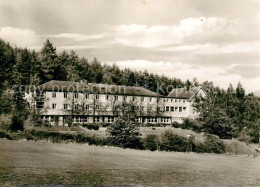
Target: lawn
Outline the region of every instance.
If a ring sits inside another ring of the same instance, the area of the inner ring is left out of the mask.
[[[260,171],[259,158],[255,158],[244,156],[236,156],[207,154],[185,153],[163,152],[155,152],[125,149],[110,147],[99,147],[82,144],[57,144],[42,142],[12,141],[0,139],[0,186],[28,184],[68,184],[91,185],[144,185],[159,186],[166,185],[170,186],[177,185],[198,185],[210,185],[208,186],[223,185],[227,186],[236,185],[248,186],[252,185],[259,186],[260,182],[259,171]]]

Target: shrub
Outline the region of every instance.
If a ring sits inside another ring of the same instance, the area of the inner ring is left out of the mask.
[[[24,125],[23,127],[24,123],[24,122],[20,116],[16,115],[15,114],[12,118],[12,123],[10,127],[11,132],[12,131],[15,131],[22,130],[20,131],[24,130]]]
[[[0,130],[0,138],[5,138],[11,140],[12,140],[12,139],[9,134],[5,132]]]
[[[102,127],[107,127],[111,124],[109,123],[104,123],[106,124],[102,124]]]
[[[95,130],[99,130],[99,125],[95,124],[84,124],[81,126],[88,128],[89,130],[93,130],[91,129]]]
[[[6,130],[10,130],[10,127],[12,123],[12,115],[8,114],[10,115],[6,114],[2,114],[0,117],[0,129]]]
[[[77,134],[75,137],[76,142],[79,143],[88,143],[90,145],[98,145],[96,146],[108,145],[108,142],[106,138],[102,138],[93,136],[86,136],[83,134]]]
[[[190,140],[186,138],[182,137],[172,133],[171,131],[166,131],[162,136],[161,142],[160,145],[160,150],[167,151],[174,151],[183,152],[192,151],[192,144]]]
[[[80,143],[87,143],[90,145],[108,145],[108,142],[106,138],[101,138],[93,136],[87,136],[83,134],[78,134],[76,135],[72,134],[55,132],[43,131],[39,131],[32,129],[34,130],[29,130],[24,133],[26,135],[24,135],[26,139],[43,140],[49,140],[55,143],[59,143],[63,141],[75,142]]]
[[[140,134],[137,127],[134,125],[132,121],[127,118],[123,116],[124,117],[120,117],[116,122],[116,123],[110,125],[107,130],[110,136],[108,138],[111,144],[115,146],[126,148],[131,148],[142,149],[142,145],[139,135],[140,137]]]
[[[43,127],[51,127],[51,123],[47,120],[42,121],[42,124],[41,124]],[[40,123],[39,123],[40,124]]]
[[[143,139],[143,143],[144,149],[147,149],[153,151],[158,150],[158,139],[156,135],[148,135]]]
[[[148,124],[141,125],[139,126],[152,127],[163,127],[167,126],[167,124],[161,123],[146,123]]]
[[[225,153],[225,145],[223,141],[216,137],[212,135],[206,135],[206,139],[204,143],[199,143],[195,145],[195,147],[194,151],[196,152],[203,153],[201,152],[210,153],[216,153],[218,154]]]
[[[172,125],[171,123],[172,127],[176,128],[180,128],[181,126],[181,124],[176,121],[174,121],[173,123],[172,121]]]
[[[184,129],[188,129],[192,130],[196,132],[201,132],[202,128],[202,125],[199,121],[187,118],[185,118],[183,122],[180,126],[180,127]]]

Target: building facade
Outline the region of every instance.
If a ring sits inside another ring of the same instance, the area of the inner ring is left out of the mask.
[[[41,85],[35,90],[33,92],[29,92],[25,97],[32,108],[36,109],[42,119],[48,121],[52,124],[62,125],[66,125],[69,123],[113,123],[119,116],[123,115],[127,116],[137,123],[160,123],[169,124],[175,121],[182,122],[184,118],[193,118],[197,115],[192,105],[195,96],[199,94],[203,96],[206,94],[200,87],[192,88],[189,90],[183,88],[173,89],[168,96],[163,96],[147,89],[141,87],[123,86],[115,85],[95,84],[83,82],[57,81],[53,80]]]

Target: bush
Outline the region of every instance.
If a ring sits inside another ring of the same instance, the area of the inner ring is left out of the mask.
[[[167,151],[172,151],[185,152],[192,151],[192,144],[190,140],[186,138],[182,137],[172,133],[171,131],[166,131],[162,136],[161,142],[160,145],[160,150]]]
[[[141,124],[140,126],[149,127],[163,127],[167,126],[167,124],[161,123],[149,123],[145,124]]]
[[[87,143],[90,145],[108,145],[108,142],[106,138],[101,138],[93,136],[87,136],[83,134],[78,134],[76,135],[72,134],[55,132],[43,131],[39,131],[32,129],[34,130],[27,130],[24,134],[24,138],[32,140],[49,140],[55,143],[59,143],[63,141],[70,142],[83,143]]]
[[[98,145],[96,146],[108,145],[108,142],[106,138],[101,138],[93,136],[86,136],[83,134],[77,134],[75,137],[76,142],[79,143],[88,143],[90,145]]]
[[[24,130],[24,125],[23,127],[24,123],[24,122],[20,116],[16,115],[15,114],[12,118],[12,123],[10,127],[11,132],[12,131],[16,131],[20,130],[20,131]]]
[[[140,137],[139,138],[140,134],[137,127],[134,125],[132,121],[125,117],[120,117],[116,122],[116,123],[110,125],[107,130],[109,134],[110,135],[108,139],[111,144],[112,145],[124,148],[130,148],[141,149],[143,148]]]
[[[5,138],[11,140],[12,140],[12,139],[9,134],[3,131],[0,131],[0,138]]]
[[[10,130],[10,127],[12,123],[12,115],[8,114],[10,115],[6,114],[2,114],[0,117],[0,129],[6,130]]]
[[[89,130],[93,130],[91,129],[95,130],[99,130],[99,125],[95,124],[84,124],[81,126],[88,128]]]
[[[208,153],[216,153],[218,154],[225,153],[225,145],[223,141],[216,137],[212,135],[206,135],[206,139],[204,143],[200,143],[195,145],[195,147],[194,151],[196,152],[203,153],[201,152]]]
[[[157,136],[155,135],[148,135],[143,139],[143,143],[144,149],[145,149],[153,151],[158,150],[158,141],[159,143]]]
[[[171,123],[172,127],[177,128],[181,128],[181,124],[179,122],[175,121],[173,123],[172,121],[172,125]]]
[[[106,124],[102,124],[102,127],[107,127],[111,124],[109,123],[104,123]]]
[[[181,128],[185,129],[189,129],[194,131],[197,132],[201,132],[202,128],[202,125],[199,121],[187,118],[186,117],[181,125]]]

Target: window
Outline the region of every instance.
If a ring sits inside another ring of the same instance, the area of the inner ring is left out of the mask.
[[[157,122],[157,118],[148,118],[147,121],[149,123],[153,123]]]
[[[174,111],[174,107],[171,107],[171,111]]]
[[[54,102],[52,105],[52,109],[56,109],[56,104]]]
[[[89,110],[90,106],[88,105],[86,105],[85,109],[88,110]]]
[[[89,94],[86,94],[85,97],[87,99],[89,99]]]
[[[173,102],[173,99],[171,99],[171,102]]]
[[[152,98],[150,96],[149,101],[150,102],[152,102]]]
[[[64,104],[64,109],[67,110],[68,108],[68,104]]]
[[[183,107],[183,110],[186,111],[186,107]]]
[[[100,105],[95,105],[95,108],[98,109],[100,108]]]
[[[78,93],[74,93],[74,98],[78,98]]]
[[[181,102],[181,99],[179,99],[179,102]]]
[[[182,107],[179,107],[179,112],[182,112]]]
[[[100,118],[98,117],[94,117],[94,123],[96,123],[100,122]]]
[[[144,97],[141,97],[141,101],[144,101]]]
[[[109,95],[106,95],[106,99],[109,100]]]
[[[52,92],[52,98],[56,98],[56,92]]]
[[[74,120],[76,123],[80,122],[80,118],[79,117],[75,117]]]
[[[108,117],[108,123],[114,122],[114,117]]]
[[[119,100],[118,99],[118,96],[115,96],[115,101]]]
[[[185,103],[185,99],[184,98],[183,103]]]
[[[160,120],[164,123],[168,123],[169,122],[169,118],[163,118]]]
[[[87,117],[82,117],[81,120],[81,122],[86,123],[88,121]]]
[[[165,111],[170,111],[170,109],[167,105],[165,108]]]
[[[175,99],[175,102],[177,102],[177,99]]]
[[[135,101],[136,97],[132,97],[132,100]]]
[[[97,98],[95,99],[99,99],[99,95],[94,96]]]
[[[78,109],[79,108],[79,104],[77,104],[73,106],[75,107],[73,108]]]
[[[68,93],[64,93],[64,98],[67,98],[68,97]]]
[[[167,102],[168,102],[168,99],[165,98],[164,101]]]
[[[127,100],[127,96],[124,96],[123,99],[125,102]]]

